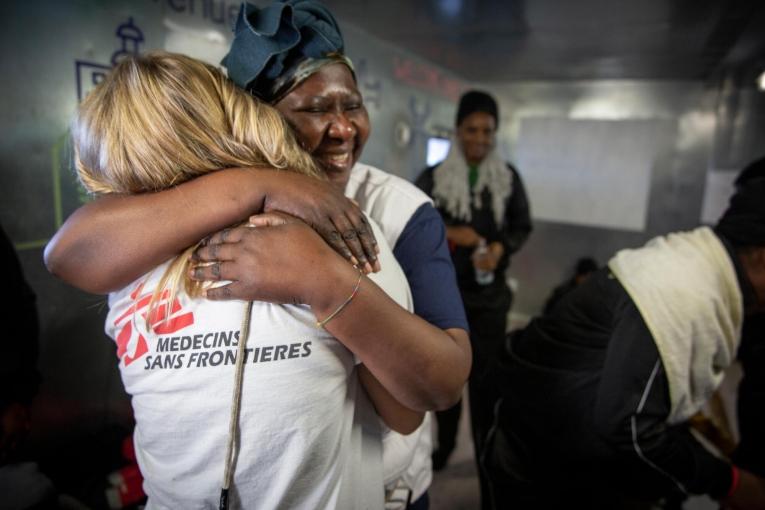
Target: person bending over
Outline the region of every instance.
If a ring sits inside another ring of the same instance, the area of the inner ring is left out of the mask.
[[[709,452],[691,432],[688,420],[709,400],[739,350],[743,322],[765,309],[765,179],[743,185],[732,198],[729,207],[713,230],[709,227],[657,237],[641,248],[620,251],[546,315],[533,321],[525,330],[508,338],[506,355],[494,381],[505,393],[487,461],[494,469],[499,508],[558,508],[570,505],[592,508],[647,508],[661,500],[683,500],[687,494],[706,494],[720,501],[725,508],[752,509],[765,507],[765,479]]]

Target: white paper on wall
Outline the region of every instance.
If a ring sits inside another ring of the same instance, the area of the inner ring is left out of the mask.
[[[738,170],[710,170],[707,174],[700,221],[705,224],[715,224],[719,218],[726,209],[730,198],[733,194],[735,188],[733,183],[738,174]]]
[[[662,145],[662,138],[666,140],[668,123],[664,120],[575,120],[563,118],[528,118],[521,120],[515,160],[528,190],[532,213],[535,219],[564,223],[637,231],[644,231],[653,164]]]

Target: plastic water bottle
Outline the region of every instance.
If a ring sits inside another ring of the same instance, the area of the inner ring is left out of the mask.
[[[475,279],[478,284],[483,286],[491,284],[494,280],[494,272],[475,268]],[[473,254],[473,258],[476,259],[482,258],[488,255],[488,248],[485,239],[482,238]]]

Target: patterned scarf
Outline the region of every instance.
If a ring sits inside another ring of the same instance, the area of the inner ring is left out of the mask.
[[[482,191],[487,188],[491,194],[491,206],[496,225],[500,229],[504,224],[506,202],[513,190],[513,177],[506,164],[500,157],[495,146],[481,162],[478,167],[478,179],[472,190],[469,189],[469,169],[457,141],[453,137],[447,158],[434,170],[433,178],[434,182],[433,191],[433,196],[437,206],[442,207],[454,218],[469,223],[472,219],[471,202],[477,210],[482,208]]]

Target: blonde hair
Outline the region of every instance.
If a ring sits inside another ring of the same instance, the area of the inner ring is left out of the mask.
[[[323,178],[309,155],[300,148],[287,124],[275,109],[238,88],[217,69],[200,61],[182,55],[163,52],[155,52],[140,56],[132,56],[120,62],[80,105],[71,128],[75,152],[75,164],[79,181],[93,194],[135,194],[162,190],[219,169],[235,167],[271,167]],[[203,287],[187,277],[191,246],[173,261],[163,276],[153,298],[155,303],[164,289],[169,288],[173,299],[182,281],[189,296],[198,296]]]

